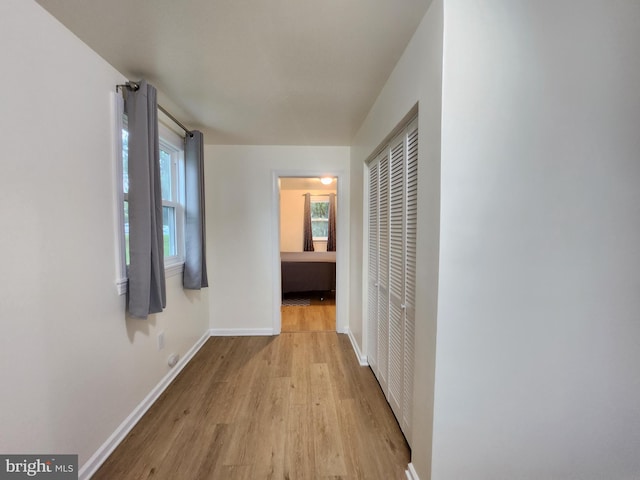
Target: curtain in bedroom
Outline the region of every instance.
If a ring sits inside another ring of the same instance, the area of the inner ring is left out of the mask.
[[[311,216],[311,196],[309,192],[304,195],[304,203],[303,236],[303,251],[314,251],[313,238]]]
[[[327,251],[336,251],[336,196],[333,192],[329,196],[328,228],[327,245]]]
[[[129,140],[128,147],[129,190],[128,197],[130,262],[128,276],[128,311],[133,317],[145,318],[150,314],[161,312],[166,305],[166,292],[164,270],[163,216],[161,192],[157,109],[157,95],[155,87],[142,80],[137,90],[124,89],[125,111],[128,117]]]
[[[187,289],[200,289],[208,286],[206,262],[205,214],[204,195],[204,173],[203,134],[199,131],[192,131],[186,135],[185,144],[185,261],[183,277],[183,287]]]

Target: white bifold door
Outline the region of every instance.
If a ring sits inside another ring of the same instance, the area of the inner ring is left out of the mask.
[[[368,336],[367,349],[368,361],[410,445],[411,435],[414,361],[416,249],[418,149],[418,126],[416,118],[395,137],[368,166],[368,285],[367,294]]]

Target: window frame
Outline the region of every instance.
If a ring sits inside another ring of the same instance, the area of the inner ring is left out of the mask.
[[[162,200],[162,205],[173,208],[175,213],[175,235],[176,255],[164,256],[165,272],[165,278],[182,273],[184,265],[185,239],[185,164],[184,159],[185,139],[159,119],[158,123],[159,139],[159,148],[171,155],[171,163],[172,185],[171,200]],[[114,103],[114,133],[115,159],[114,164],[115,192],[116,249],[116,289],[119,295],[126,295],[128,278],[128,266],[126,262],[126,248],[124,202],[128,200],[128,195],[124,191],[123,181],[124,177],[122,132],[127,126],[122,96],[116,93]]]
[[[312,214],[311,217],[312,226],[314,222],[322,222],[327,224],[327,231],[328,233],[329,219],[329,198],[325,199],[326,195],[311,195],[310,201],[311,207],[311,212],[313,212],[313,203],[327,203],[327,218],[318,218],[314,219]],[[313,226],[312,229],[312,240],[319,242],[328,242],[328,236],[321,237],[313,235]]]
[[[125,198],[123,180],[123,151],[122,132],[125,125],[124,116],[124,101],[122,96],[117,91],[113,93],[114,100],[113,104],[114,146],[114,167],[113,169],[115,186],[113,190],[115,193],[115,205],[114,214],[116,225],[116,243],[115,247],[116,259],[116,290],[119,296],[126,294],[127,289],[128,275],[126,261],[125,227],[124,216],[124,204]]]
[[[184,139],[159,120],[159,148],[163,150],[171,155],[171,172],[172,176],[171,189],[171,196],[172,200],[162,200],[163,207],[174,208],[175,215],[176,247],[176,254],[171,256],[165,255],[164,259],[165,267],[165,273],[169,270],[173,270],[184,265],[184,237],[185,215],[184,207],[185,203],[185,175],[184,152]]]

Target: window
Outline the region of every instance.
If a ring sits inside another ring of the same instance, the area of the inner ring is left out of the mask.
[[[183,236],[184,228],[184,144],[183,139],[161,123],[159,129],[160,171],[163,213],[163,232],[165,267],[180,265],[184,262],[184,240]],[[129,241],[128,197],[129,190],[128,167],[128,133],[126,116],[123,116],[122,139],[122,174],[125,265],[130,264]]]
[[[122,181],[124,201],[124,229],[125,265],[128,266],[130,262],[129,245],[129,225],[128,202],[129,183],[128,172],[128,132],[127,119],[126,115],[123,115],[123,125],[121,130],[122,142],[122,174],[123,176]]]
[[[161,124],[159,144],[160,148],[160,167],[163,213],[164,258],[167,265],[184,263],[184,142],[182,138]]]
[[[311,198],[311,213],[312,233],[314,241],[326,241],[328,236],[328,224],[329,202],[328,200],[318,198],[316,199]]]

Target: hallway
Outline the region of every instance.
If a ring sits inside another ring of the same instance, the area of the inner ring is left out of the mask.
[[[391,411],[370,369],[358,364],[347,336],[328,332],[284,333],[275,337],[212,337],[202,348],[95,475],[94,479],[242,479],[371,479],[389,480],[406,478],[404,472],[410,459],[410,451]]]

